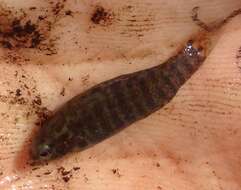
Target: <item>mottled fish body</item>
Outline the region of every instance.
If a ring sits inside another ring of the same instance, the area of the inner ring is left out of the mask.
[[[164,63],[154,67],[129,74],[123,75],[113,79],[103,82],[76,96],[70,100],[64,105],[49,119],[44,123],[35,141],[32,153],[34,159],[41,160],[49,160],[63,155],[77,148],[82,149],[99,142],[109,137],[128,126],[136,121],[144,118],[166,105],[176,94],[180,88],[193,74],[199,67],[205,58],[202,50],[195,46],[192,42],[188,42],[184,48],[176,55],[170,58]]]

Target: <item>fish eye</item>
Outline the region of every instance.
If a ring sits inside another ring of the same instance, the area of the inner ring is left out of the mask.
[[[44,145],[40,146],[39,151],[39,156],[45,158],[45,157],[49,157],[50,156],[52,152],[51,147],[47,144],[42,144]]]

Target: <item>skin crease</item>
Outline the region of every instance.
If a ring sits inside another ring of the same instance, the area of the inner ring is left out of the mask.
[[[216,0],[212,1],[198,0],[189,2],[185,1],[162,1],[152,0],[111,2],[110,1],[77,1],[67,2],[66,9],[74,10],[72,16],[58,18],[54,25],[55,26],[47,36],[61,38],[56,43],[57,54],[48,57],[45,53],[27,49],[7,52],[5,48],[1,48],[0,80],[1,84],[0,121],[0,189],[80,189],[114,189],[120,186],[126,189],[176,189],[193,190],[200,189],[209,190],[232,189],[237,190],[241,189],[241,137],[240,121],[241,109],[241,98],[240,89],[241,79],[239,51],[241,44],[241,29],[240,25],[241,17],[237,16],[220,31],[220,38],[212,51],[202,66],[181,89],[173,100],[162,109],[149,117],[134,124],[120,133],[93,147],[82,152],[72,153],[58,160],[37,167],[26,165],[30,143],[31,134],[36,128],[36,122],[38,118],[35,113],[26,118],[26,113],[32,109],[31,104],[23,105],[8,102],[1,96],[20,88],[22,95],[31,102],[40,94],[42,102],[41,107],[46,107],[50,110],[54,110],[75,95],[96,84],[124,73],[129,73],[156,65],[173,55],[178,48],[189,38],[200,31],[199,27],[193,23],[190,17],[192,8],[199,5],[199,17],[207,23],[224,18],[234,10],[241,6],[241,2],[237,0]],[[91,22],[91,17],[96,5],[102,5],[111,13],[115,13],[112,20],[98,24]],[[50,7],[47,1],[43,4],[33,0],[27,1],[0,1],[17,9],[33,6]],[[27,63],[16,60],[11,62],[5,57],[7,53],[30,59]],[[64,182],[62,173],[57,169],[62,166],[73,174],[68,182]],[[32,96],[28,96],[21,86],[23,82],[19,82],[19,76],[31,89]],[[134,26],[129,20],[134,18],[139,22]],[[132,6],[123,8],[127,3]],[[81,169],[74,170],[74,166]],[[16,79],[16,70],[18,74]]]

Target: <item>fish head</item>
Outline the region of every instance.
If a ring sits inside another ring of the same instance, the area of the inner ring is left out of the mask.
[[[58,113],[51,118],[44,122],[33,141],[33,145],[31,151],[32,156],[33,160],[42,160],[46,161],[47,160],[51,160],[59,157],[65,154],[70,151],[73,147],[74,140],[73,137],[73,133],[70,129],[69,124],[70,126],[69,122],[66,122],[66,119],[62,114]]]

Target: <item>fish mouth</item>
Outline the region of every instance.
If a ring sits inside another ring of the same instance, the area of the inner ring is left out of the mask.
[[[38,148],[35,146],[34,146],[30,149],[29,153],[32,161],[35,162],[42,160],[44,160],[40,158],[40,156]]]

